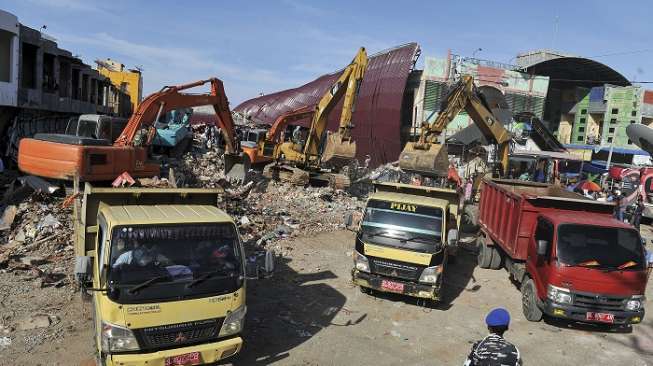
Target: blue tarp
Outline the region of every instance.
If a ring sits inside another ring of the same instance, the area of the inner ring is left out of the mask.
[[[613,153],[620,154],[636,155],[640,155],[649,156],[649,155],[646,151],[638,149],[631,149],[616,147],[613,148]],[[568,149],[582,149],[593,150],[598,146],[594,145],[574,144],[565,144],[564,147]],[[609,152],[611,146],[601,146],[599,151],[604,151]]]
[[[602,174],[607,173],[607,169],[605,169],[605,162],[602,163],[604,164],[598,165],[600,164],[595,164],[595,161],[592,161],[592,163],[587,163],[587,162],[583,164],[583,172],[589,173],[592,174]]]

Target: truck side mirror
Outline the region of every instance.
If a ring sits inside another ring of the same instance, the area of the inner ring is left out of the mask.
[[[92,287],[92,269],[93,257],[87,256],[77,256],[75,259],[75,264],[74,271],[75,277],[82,287]]]
[[[457,243],[459,238],[459,234],[457,229],[451,229],[448,231],[447,240],[447,244],[450,246],[455,246]]]
[[[266,250],[264,257],[264,262],[262,267],[260,264],[260,262],[256,256],[248,258],[245,270],[247,279],[251,279],[268,278],[272,276],[275,270],[275,262],[274,253],[270,250]]]
[[[537,240],[536,245],[536,251],[538,256],[545,256],[548,251],[548,248],[549,242],[545,240]]]

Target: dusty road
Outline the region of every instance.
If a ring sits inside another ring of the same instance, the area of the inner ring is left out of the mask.
[[[292,255],[280,261],[274,278],[251,283],[249,290],[249,309],[245,333],[246,345],[241,355],[226,365],[418,365],[461,365],[473,342],[485,335],[483,320],[486,312],[494,306],[506,306],[514,318],[507,338],[517,344],[527,365],[653,365],[653,317],[646,318],[643,324],[633,327],[631,332],[619,333],[600,328],[582,327],[550,322],[530,323],[521,314],[520,293],[509,280],[506,272],[479,269],[473,254],[462,250],[459,260],[446,272],[446,301],[435,308],[422,307],[413,300],[397,296],[372,296],[363,294],[349,282],[353,234],[344,230],[282,243]],[[0,365],[76,365],[92,353],[90,321],[76,295],[65,294],[71,298],[59,309],[51,309],[61,319],[43,331],[50,336],[39,344],[30,344],[30,339],[17,337],[13,345],[0,353]],[[30,292],[10,289],[9,296],[30,296]],[[47,308],[49,299],[40,297],[32,300]],[[11,302],[5,298],[3,312]],[[647,294],[651,293],[653,286],[649,284]]]

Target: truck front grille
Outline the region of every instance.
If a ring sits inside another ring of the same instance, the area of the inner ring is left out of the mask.
[[[217,338],[219,331],[225,318],[211,319],[184,323],[172,324],[154,327],[143,328],[134,330],[135,335],[142,350],[159,350],[169,348],[173,348],[206,342]]]
[[[574,305],[585,308],[592,309],[619,310],[623,308],[626,298],[624,297],[608,296],[595,294],[585,293],[574,293]]]
[[[373,273],[385,276],[394,277],[412,281],[417,281],[421,272],[421,268],[417,266],[413,265],[381,258],[370,258],[371,270]]]

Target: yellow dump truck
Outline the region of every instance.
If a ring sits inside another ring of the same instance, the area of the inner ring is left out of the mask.
[[[273,268],[273,256],[267,252],[264,267],[246,259],[236,226],[230,217],[216,206],[222,190],[185,189],[98,188],[87,183],[80,203],[75,206],[76,253],[75,274],[83,293],[90,295],[94,322],[97,365],[150,366],[198,365],[216,362],[239,352],[243,341],[240,336],[246,312],[245,291],[246,279],[260,273],[269,274]]]
[[[425,299],[440,300],[444,270],[448,257],[455,249],[458,241],[459,211],[460,198],[455,190],[398,183],[375,183],[375,192],[370,195],[361,218],[357,224],[351,215],[346,218],[348,228],[357,227],[352,274],[352,280],[365,292],[372,290],[397,293]]]

